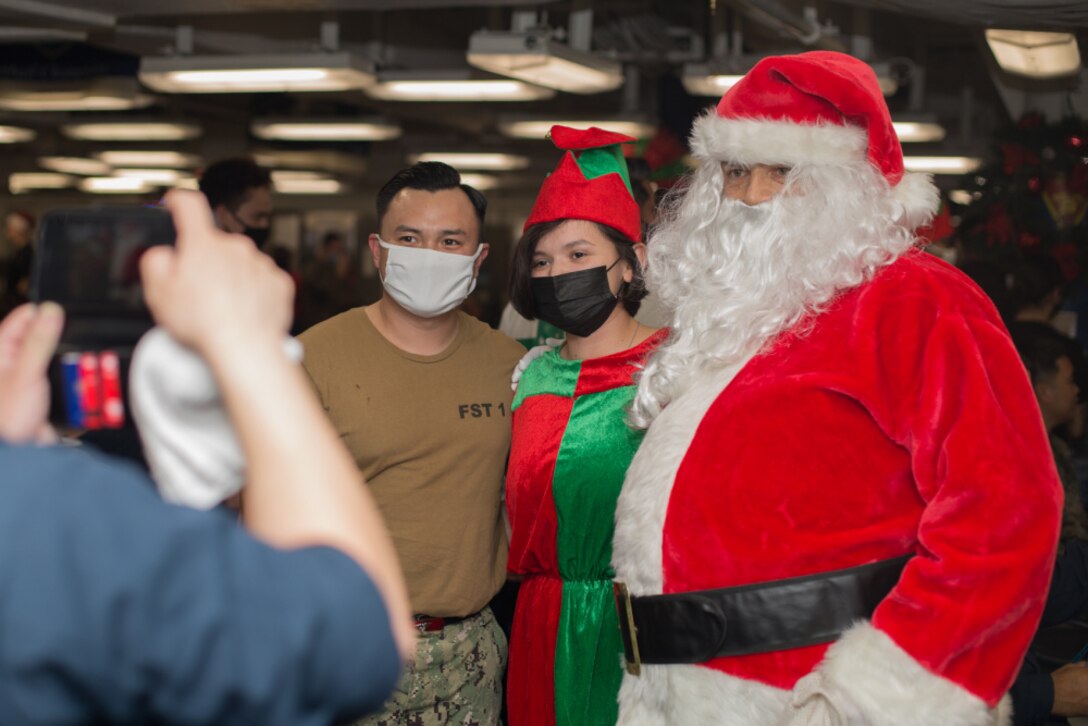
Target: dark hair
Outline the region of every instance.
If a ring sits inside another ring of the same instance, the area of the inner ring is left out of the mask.
[[[199,181],[199,189],[206,197],[210,207],[214,210],[221,205],[233,211],[243,204],[250,189],[271,187],[272,181],[270,172],[256,164],[252,159],[239,157],[219,161],[206,168]]]
[[[519,314],[528,319],[534,319],[535,305],[530,283],[532,275],[532,260],[537,245],[542,238],[569,220],[563,219],[536,224],[528,228],[518,242],[513,253],[509,292],[511,304]],[[622,284],[618,294],[620,302],[628,313],[633,316],[638,312],[642,301],[647,295],[642,269],[634,249],[634,242],[610,226],[600,223],[594,223],[604,236],[612,242],[621,260],[627,263],[633,271],[632,282]]]
[[[483,194],[471,186],[461,183],[460,172],[443,162],[419,162],[398,172],[378,192],[376,203],[379,228],[393,199],[401,190],[406,188],[434,192],[449,189],[460,188],[469,199],[475,211],[482,234],[487,205],[487,201]]]
[[[1017,313],[1026,307],[1033,307],[1043,304],[1051,293],[1061,288],[1064,282],[1060,265],[1052,256],[1041,253],[1031,253],[1023,255],[1013,272],[1012,294]]]
[[[640,208],[649,200],[651,191],[650,181],[651,171],[648,163],[645,159],[635,157],[626,159],[629,178],[634,198]]]
[[[1051,379],[1058,371],[1058,360],[1063,357],[1068,357],[1068,347],[1057,332],[1052,334],[1047,331],[1025,329],[1013,332],[1013,342],[1028,372],[1033,385]]]
[[[336,231],[329,231],[324,234],[321,242],[322,249],[326,249],[336,242],[339,241],[345,241],[344,235],[340,232]]]

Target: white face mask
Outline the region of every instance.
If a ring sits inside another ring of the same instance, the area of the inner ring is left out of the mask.
[[[482,242],[474,255],[470,256],[421,248],[395,245],[386,242],[378,236],[378,242],[387,252],[385,271],[382,281],[385,290],[399,305],[409,312],[420,317],[429,318],[444,314],[458,307],[475,288],[474,264],[484,248]]]

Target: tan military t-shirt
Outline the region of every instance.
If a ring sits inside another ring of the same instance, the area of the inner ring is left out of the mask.
[[[417,614],[452,617],[469,615],[483,608],[505,580],[507,542],[500,512],[500,495],[510,440],[510,375],[524,350],[517,342],[460,312],[458,336],[444,352],[433,356],[414,355],[396,348],[377,331],[362,308],[355,308],[315,326],[300,336],[305,348],[304,365],[332,422],[366,478],[391,533],[406,578],[412,607]]]

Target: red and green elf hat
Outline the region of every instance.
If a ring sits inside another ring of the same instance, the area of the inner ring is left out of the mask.
[[[641,224],[640,211],[633,195],[621,144],[636,141],[631,137],[594,127],[582,130],[556,125],[550,130],[550,137],[556,147],[567,151],[554,171],[545,179],[524,229],[540,223],[570,219],[580,219],[608,225],[633,241],[641,241]]]

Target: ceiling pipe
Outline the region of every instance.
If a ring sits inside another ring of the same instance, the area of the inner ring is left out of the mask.
[[[805,16],[799,16],[787,8],[778,0],[730,0],[732,6],[753,20],[763,25],[795,39],[804,45],[823,50],[847,52],[845,45],[838,39],[830,35],[816,19],[812,8],[805,8]]]
[[[31,16],[60,20],[66,23],[104,28],[111,28],[117,25],[117,19],[114,15],[65,5],[58,5],[37,0],[0,0],[0,8]]]

